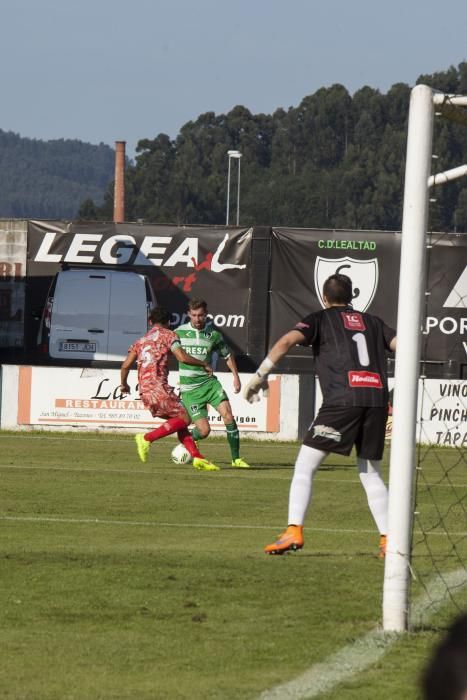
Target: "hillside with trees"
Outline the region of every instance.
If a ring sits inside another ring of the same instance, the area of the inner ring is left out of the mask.
[[[165,134],[139,140],[135,162],[126,162],[126,220],[182,224],[225,224],[228,149],[236,149],[242,152],[240,224],[337,228],[400,230],[401,224],[408,111],[411,87],[402,83],[393,85],[386,94],[367,86],[350,95],[344,86],[337,84],[304,97],[299,106],[276,110],[272,115],[251,113],[245,106],[237,106],[227,114],[206,113],[184,125],[174,140]],[[73,140],[38,141],[0,130],[0,217],[60,219],[113,220],[114,149],[105,145],[94,146]],[[436,189],[430,213],[430,225],[434,230],[467,231],[467,182],[465,178]],[[435,117],[433,172],[440,172],[467,162],[467,119],[462,124]],[[467,62],[443,72],[420,76],[418,81],[444,92],[467,94]],[[232,161],[231,222],[235,220],[237,162]]]
[[[408,112],[411,87],[396,83],[385,95],[370,87],[364,87],[351,96],[342,84],[323,88],[302,100],[298,107],[276,110],[272,115],[253,114],[243,106],[237,106],[227,114],[206,113],[184,125],[174,141],[164,134],[138,142],[136,162],[126,172],[126,219],[183,224],[221,224],[225,222],[227,163],[227,150],[241,150],[241,225],[253,225],[400,230],[401,222]],[[467,182],[460,180],[436,189],[436,203],[431,206],[430,225],[436,230],[467,231]],[[436,117],[434,136],[435,171],[439,172],[467,162],[467,126]],[[421,75],[418,81],[444,92],[467,94],[467,62],[433,75]],[[81,210],[83,218],[112,218],[113,189],[111,185],[102,208],[86,201]],[[232,161],[232,198],[236,196],[236,162]],[[235,201],[230,221],[235,219]]]
[[[91,199],[99,205],[103,202],[109,183],[114,178],[114,151],[109,146],[102,144],[96,146],[75,140],[57,140],[43,141],[35,139],[23,138],[17,134],[0,130],[0,217],[9,218],[76,219],[81,203],[86,199]]]

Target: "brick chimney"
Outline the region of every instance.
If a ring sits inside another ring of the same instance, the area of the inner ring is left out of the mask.
[[[115,171],[114,194],[114,210],[113,219],[114,223],[122,223],[125,219],[125,184],[124,180],[125,176],[125,141],[115,141]]]

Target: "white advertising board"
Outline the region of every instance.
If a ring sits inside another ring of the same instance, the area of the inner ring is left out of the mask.
[[[419,384],[418,410],[419,424],[417,434],[417,440],[421,442],[443,446],[467,448],[467,382],[463,380],[453,380],[427,379]]]
[[[129,377],[130,395],[122,396],[119,389],[120,381],[119,370],[37,367],[21,366],[19,370],[18,393],[18,426],[76,426],[98,429],[127,428],[150,429],[162,423],[162,419],[154,419],[144,407],[136,391],[136,372],[131,372]],[[240,431],[274,433],[279,431],[280,395],[280,377],[271,377],[269,398],[251,405],[238,394],[234,394],[231,373],[218,373],[218,377],[227,393]],[[210,408],[209,419],[212,430],[224,430],[224,424],[220,416]],[[176,386],[179,374],[172,371],[169,375],[169,384]],[[240,376],[243,385],[249,381],[252,375],[244,374]]]
[[[467,448],[467,382],[462,380],[425,379],[427,380],[419,380],[416,441],[422,444],[430,444],[453,447],[462,447]],[[316,413],[322,403],[322,396],[318,380],[316,386]],[[386,434],[387,439],[391,439],[392,415],[388,419]],[[394,379],[389,379],[389,390],[394,388]]]

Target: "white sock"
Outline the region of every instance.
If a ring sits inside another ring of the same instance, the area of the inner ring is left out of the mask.
[[[366,493],[369,507],[380,534],[387,534],[388,491],[380,475],[381,460],[369,460],[358,457],[357,462],[360,479]]]
[[[303,525],[308,507],[311,500],[312,488],[312,481],[314,474],[318,469],[327,452],[316,449],[303,444],[298,454],[295,465],[293,478],[291,483],[289,495],[289,501],[288,524]]]

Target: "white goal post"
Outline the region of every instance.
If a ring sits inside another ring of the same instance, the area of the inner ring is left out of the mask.
[[[467,174],[467,165],[431,176],[433,123],[436,105],[442,110],[443,104],[467,106],[467,96],[446,95],[424,85],[417,85],[411,92],[408,129],[402,231],[402,240],[398,302],[397,343],[389,484],[388,534],[383,593],[383,627],[385,631],[401,632],[407,629],[409,620],[409,593],[414,471],[415,463],[417,403],[421,338],[421,325],[426,276],[426,241],[430,187]]]

